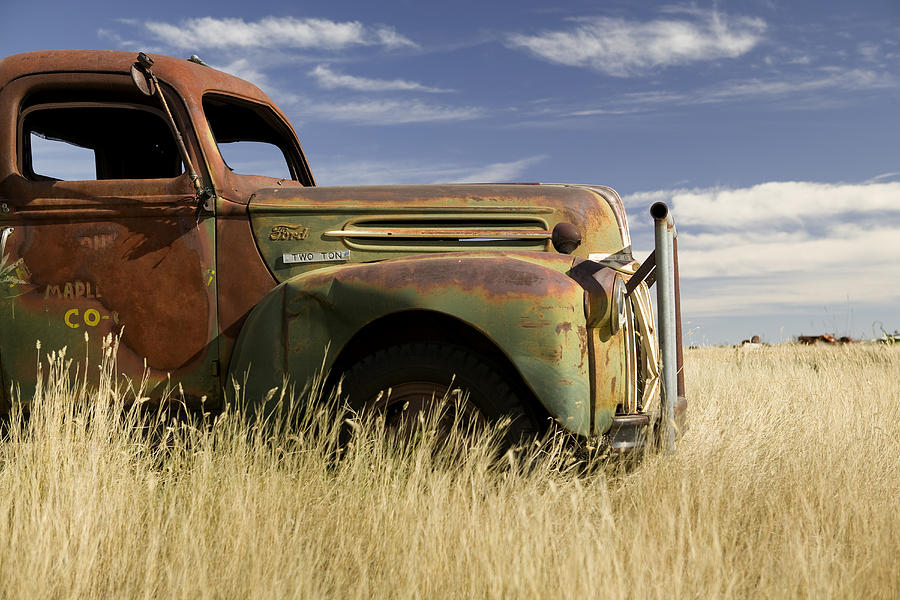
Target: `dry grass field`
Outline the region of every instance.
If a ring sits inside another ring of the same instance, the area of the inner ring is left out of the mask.
[[[229,412],[210,427],[179,425],[150,436],[115,406],[118,391],[109,372],[90,366],[90,392],[63,375],[60,357],[42,367],[51,377],[26,424],[13,422],[0,449],[0,598],[390,598],[647,598],[814,597],[897,598],[900,584],[900,347],[860,346],[837,348],[778,346],[755,351],[709,348],[686,351],[690,427],[674,455],[652,455],[629,472],[599,461],[588,469],[572,467],[572,458],[557,438],[532,447],[530,460],[494,461],[488,433],[464,451],[456,440],[438,441],[424,429],[414,443],[397,448],[379,431],[378,422],[357,423],[354,441],[340,461],[334,458],[339,426],[322,410],[290,430],[253,426]]]

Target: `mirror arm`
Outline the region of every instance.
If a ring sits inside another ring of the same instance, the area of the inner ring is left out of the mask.
[[[149,95],[157,94],[163,107],[170,126],[175,135],[177,146],[188,172],[195,194],[197,205],[195,216],[198,224],[204,210],[214,213],[214,190],[204,187],[193,165],[182,136],[165,98],[156,76],[151,69],[153,62],[151,58],[143,53],[139,53],[137,63],[133,66],[132,75],[142,92]],[[152,84],[145,87],[139,84],[139,71],[143,71],[144,75],[149,78]]]
[[[197,202],[197,211],[196,216],[199,223],[201,211],[206,210],[212,213],[212,207],[208,205],[213,195],[208,189],[203,186],[190,158],[182,136],[176,124],[158,81],[154,73],[148,69],[148,72],[153,81],[158,96],[165,111],[175,135],[178,147],[189,173],[189,177],[195,190]]]

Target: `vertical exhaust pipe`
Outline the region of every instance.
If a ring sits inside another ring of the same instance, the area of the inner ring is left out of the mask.
[[[674,452],[676,437],[675,408],[679,396],[680,348],[680,331],[677,331],[680,320],[679,300],[676,293],[677,280],[675,250],[675,240],[677,236],[673,218],[666,204],[658,201],[651,206],[650,212],[655,222],[655,244],[658,323],[658,331],[662,361],[661,412],[663,446],[667,452]]]

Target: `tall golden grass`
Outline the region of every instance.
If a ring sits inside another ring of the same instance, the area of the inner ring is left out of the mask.
[[[89,366],[90,382],[76,381],[59,353],[41,365],[50,380],[39,392],[27,423],[14,415],[0,450],[0,598],[180,597],[184,598],[379,597],[469,598],[590,597],[616,598],[801,597],[897,598],[900,586],[900,348],[877,346],[822,348],[779,346],[749,352],[709,348],[686,351],[690,426],[674,455],[649,455],[636,470],[601,463],[579,469],[559,437],[531,447],[529,460],[496,461],[489,431],[465,447],[423,429],[412,443],[396,446],[373,419],[356,422],[354,440],[338,460],[340,423],[329,410],[313,411],[294,427],[263,426],[230,410],[210,424],[169,423],[147,430],[155,417],[121,410],[132,391],[119,387],[110,367]]]

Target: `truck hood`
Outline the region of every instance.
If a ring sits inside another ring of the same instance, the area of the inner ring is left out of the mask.
[[[610,187],[559,184],[459,184],[455,185],[278,188],[258,190],[249,200],[249,212],[253,231],[264,260],[280,281],[308,270],[341,262],[368,262],[432,252],[539,251],[556,252],[549,238],[554,226],[564,221],[578,228],[583,240],[572,256],[587,257],[588,253],[614,253],[631,246],[622,201]]]

